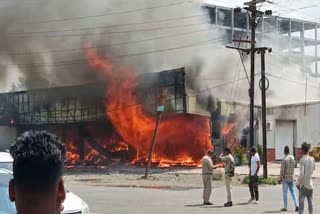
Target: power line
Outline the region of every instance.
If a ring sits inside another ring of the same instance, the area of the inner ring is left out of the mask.
[[[240,57],[238,63],[236,67],[234,76],[233,81],[234,83],[235,81],[237,74],[238,67],[240,63],[240,59],[243,65],[243,63],[242,58],[239,50],[238,50]],[[240,48],[241,42],[243,35],[244,31],[244,27],[241,32],[241,33],[238,44],[238,48]],[[233,89],[234,85],[235,84],[233,83],[231,88],[229,97],[228,102],[231,102]],[[226,115],[228,115],[229,107],[230,106],[226,105]],[[246,70],[245,71],[249,84],[250,86],[250,82],[247,75]],[[238,79],[240,78],[238,75]],[[239,70],[240,72],[240,69]]]
[[[0,55],[8,55],[8,54],[12,55],[16,55],[33,54],[37,54],[50,53],[54,53],[72,51],[79,51],[83,49],[79,48],[73,48],[71,49],[67,49],[48,51],[44,51],[20,53],[15,53],[1,54],[0,52]],[[106,47],[111,47],[117,45],[124,45],[134,43],[142,42],[146,41],[150,41],[154,39],[145,39],[146,40],[141,40],[130,42],[119,43],[107,45],[103,45],[95,46],[95,48]],[[269,28],[268,30],[264,30],[263,33],[269,33],[273,32],[279,28],[275,27],[273,28]],[[171,35],[169,36],[157,37],[155,39],[159,39],[171,37]],[[183,34],[175,34],[178,35],[182,35],[186,33],[181,33]],[[189,33],[194,32],[199,32],[197,31],[192,31]],[[121,33],[119,32],[113,32],[116,33]],[[63,36],[61,35],[56,35],[59,36]],[[172,35],[172,36],[176,36],[174,35]],[[120,32],[123,33],[125,32]],[[209,29],[211,29],[210,27]],[[110,33],[112,33],[111,31]],[[80,36],[79,34],[78,36]]]
[[[153,51],[149,51],[138,53],[130,54],[120,55],[114,56],[117,58],[121,58],[149,54],[167,51],[173,50],[186,48],[189,47],[199,46],[206,45],[212,43],[216,43],[222,41],[226,39],[225,37],[221,37],[221,38],[207,40],[202,42],[195,43],[187,45],[180,46],[171,48],[162,49]],[[54,63],[50,64],[46,63],[30,64],[0,64],[0,66],[2,66],[4,68],[11,66],[28,67],[32,68],[34,67],[53,66],[58,66],[71,65],[78,64],[87,63],[87,60],[79,60],[81,59],[77,60],[61,61]],[[102,58],[105,59],[109,59],[107,58]]]
[[[55,19],[42,21],[36,22],[23,22],[20,24],[34,24],[49,23],[66,21],[77,20],[94,18],[101,17],[109,16],[114,15],[124,14],[142,11],[155,9],[167,7],[189,3],[193,2],[193,0],[189,0],[187,1],[181,1],[179,2],[162,5],[155,6],[144,8],[137,9],[124,11],[110,13],[97,15],[83,16],[75,17],[71,18]]]
[[[111,47],[121,45],[126,45],[144,42],[148,41],[152,41],[162,39],[168,38],[181,36],[182,35],[186,35],[194,33],[202,32],[212,30],[217,28],[215,27],[212,27],[208,28],[200,30],[190,31],[182,33],[164,36],[155,37],[148,39],[139,40],[127,42],[117,43],[106,45],[99,45],[92,47],[95,48],[100,48]],[[76,51],[83,51],[83,48],[74,48],[70,49],[66,49],[47,51],[32,52],[18,53],[9,53],[1,54],[0,52],[0,55],[31,55],[36,54],[55,53],[63,52]]]
[[[221,87],[234,83],[234,81],[229,81],[231,82],[227,82],[219,85],[214,86],[210,88],[205,89],[198,92],[197,94],[212,90],[217,88]],[[246,78],[247,77],[244,77],[237,79],[237,81],[245,80]],[[257,73],[256,75],[258,75]]]
[[[107,45],[96,46],[95,48],[106,47],[110,47],[118,45],[124,45],[141,42],[154,40],[155,39],[159,39],[173,37],[179,35],[184,35],[190,33],[203,31],[211,29],[214,29],[212,28],[208,28],[208,29],[197,31],[193,31],[185,33],[177,34],[168,36],[158,37],[150,39],[148,39],[137,41],[129,42],[119,43]],[[72,49],[65,49],[59,50],[47,51],[43,51],[27,53],[10,53],[8,54],[15,55],[32,54],[52,53],[55,53],[69,51],[78,51],[83,50],[80,48],[76,48]],[[271,32],[272,28],[268,30],[270,31],[262,31],[265,33]],[[245,73],[246,71],[245,67],[244,65]],[[5,54],[0,54],[1,55],[7,55]],[[277,27],[273,28],[276,29],[277,29]]]
[[[311,16],[311,15],[300,12],[297,10],[301,10],[311,8],[318,7],[320,6],[319,4],[315,4],[307,6],[306,6],[299,8],[293,9],[283,5],[278,4],[273,2],[268,2],[275,5],[281,7],[288,8],[286,9],[290,12],[296,12],[301,14],[304,15],[314,18],[316,19],[314,20],[318,20],[320,19],[319,17]]]
[[[248,81],[248,82],[250,86],[250,82],[248,74],[246,68],[244,64],[244,61],[239,49],[240,47],[241,42],[243,35],[244,31],[244,27],[241,32],[240,40],[239,41],[238,46],[238,50],[239,56],[241,60],[242,65]]]
[[[133,23],[131,23],[116,25],[107,26],[97,27],[80,28],[76,29],[65,29],[48,31],[44,31],[26,32],[22,32],[10,33],[10,35],[14,35],[18,36],[18,35],[22,36],[26,36],[29,34],[36,34],[53,33],[68,32],[72,31],[87,30],[91,29],[108,28],[116,27],[125,26],[135,25],[152,23],[169,21],[183,19],[197,17],[205,16],[208,14],[204,14],[200,15],[195,15],[187,17],[177,18],[168,19],[164,20],[159,20],[147,22]],[[90,35],[104,34],[111,33],[122,33],[121,31],[119,32],[102,32],[91,34],[85,34],[57,35],[46,35],[46,37],[51,37],[70,36]],[[289,11],[294,11],[302,9],[311,8],[309,7],[320,6],[318,5],[310,5],[310,6],[298,8],[299,9],[293,9],[289,8]],[[282,6],[273,2],[268,2],[270,3],[278,6]],[[123,31],[123,33],[129,32],[133,32],[131,31]],[[314,17],[316,21],[317,20],[319,19],[318,17]],[[263,3],[261,3],[260,8],[262,7]],[[152,29],[148,29],[151,30],[155,30],[156,28]],[[178,4],[182,4],[180,3],[175,3]],[[111,14],[109,15],[113,15],[115,14]]]
[[[103,32],[87,33],[75,34],[71,34],[45,35],[39,35],[29,34],[23,35],[25,34],[13,35],[9,34],[9,36],[16,37],[50,37],[68,37],[87,36],[99,35],[112,34],[131,33],[141,32],[145,32],[158,30],[169,29],[174,29],[184,27],[197,26],[205,24],[207,24],[210,22],[202,22],[198,23],[188,24],[172,26],[160,27],[144,29],[136,30],[118,31],[109,31]]]
[[[275,75],[270,73],[266,73],[266,75],[282,80],[292,83],[297,84],[302,86],[306,86],[306,84],[301,82],[299,82],[285,78],[278,76]],[[319,89],[319,86],[311,85],[308,84],[308,87]]]
[[[310,6],[299,7],[301,8],[289,9],[291,8],[287,9],[274,11],[272,12],[275,13],[282,14],[278,12],[296,12],[300,10],[307,9],[315,7],[319,7],[319,5],[308,5]],[[299,11],[298,13],[300,13]]]
[[[136,103],[132,104],[117,108],[109,110],[108,109],[104,112],[106,113],[110,112],[117,111],[128,108],[139,106],[144,104],[148,102],[154,101],[157,98],[149,98],[151,99],[146,99],[144,102],[140,103]],[[200,91],[196,92],[196,95],[209,91],[225,86],[231,84],[235,82],[233,81],[231,82],[229,82],[214,86],[210,88]],[[236,81],[244,80],[245,78],[246,77],[242,78],[241,78]],[[174,100],[178,98],[172,98],[170,99],[165,99],[168,100]]]
[[[239,84],[240,81],[238,80],[237,82],[237,84],[234,96],[233,101],[234,103],[237,95]],[[240,78],[240,71],[239,69],[238,75],[238,79]]]
[[[237,71],[241,69],[239,69],[240,60],[239,58],[238,63],[235,70],[234,75],[232,86],[230,90],[229,99],[228,97],[228,102],[231,102],[233,89],[234,88],[234,84],[237,77]],[[229,107],[227,104],[226,106],[226,114],[227,116],[229,111]],[[239,77],[238,78],[239,80]]]
[[[196,15],[184,17],[180,17],[167,19],[160,20],[146,21],[141,22],[129,23],[114,25],[103,26],[93,27],[82,28],[64,29],[57,30],[43,31],[38,31],[22,32],[18,32],[10,33],[10,35],[23,35],[34,34],[53,33],[68,32],[86,30],[90,30],[95,29],[93,30],[100,29],[111,28],[128,26],[139,25],[155,23],[167,22],[170,21],[181,20],[198,17],[203,17],[209,15],[207,14],[202,14],[200,15]]]

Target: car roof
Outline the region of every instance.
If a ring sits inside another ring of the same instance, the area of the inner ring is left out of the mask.
[[[13,177],[12,173],[9,170],[3,169],[0,168],[0,187],[8,187],[9,182]]]
[[[0,162],[13,162],[13,158],[11,157],[10,153],[6,152],[0,152]]]

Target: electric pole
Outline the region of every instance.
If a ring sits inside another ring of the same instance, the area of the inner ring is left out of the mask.
[[[254,99],[255,91],[254,93],[255,79],[255,46],[256,20],[257,13],[256,6],[256,0],[247,3],[252,12],[251,15],[250,25],[251,27],[251,60],[250,79],[250,86],[249,90],[250,104],[250,120],[249,137],[250,147],[254,146]]]
[[[166,101],[167,93],[167,89],[163,89],[161,94],[159,98],[160,101],[158,106],[157,109],[157,121],[156,123],[154,132],[151,144],[149,153],[147,162],[145,172],[145,176],[144,174],[143,178],[146,179],[148,178],[149,170],[151,164],[152,158],[153,153],[156,141],[156,139],[158,132],[159,125],[162,117],[162,114],[164,110],[164,106]]]
[[[266,112],[266,91],[269,87],[269,81],[265,76],[265,52],[268,51],[269,53],[273,50],[270,48],[263,47],[261,48],[257,48],[257,52],[261,54],[261,79],[259,83],[259,87],[261,90],[261,96],[262,102],[261,100],[262,108],[262,131],[263,151],[263,161],[262,159],[263,165],[263,177],[267,179],[268,174],[267,165],[267,141]],[[266,83],[266,79],[267,81],[267,86]]]
[[[242,40],[233,40],[239,42],[239,47],[233,47],[227,46],[227,48],[235,49],[251,55],[250,60],[251,58],[251,63],[249,87],[250,109],[249,137],[249,143],[250,147],[255,146],[254,137],[254,97],[255,93],[254,89],[255,85],[255,56],[256,52],[261,54],[261,78],[259,86],[261,90],[262,96],[262,121],[263,143],[263,155],[264,173],[264,177],[267,178],[267,149],[266,126],[266,103],[265,92],[267,89],[265,83],[265,52],[267,49],[270,53],[273,50],[265,47],[260,48],[256,48],[256,44],[255,37],[257,24],[264,15],[272,15],[272,11],[268,10],[266,12],[262,12],[257,10],[257,4],[265,2],[267,0],[254,0],[249,2],[243,3],[248,6],[243,8],[243,9],[247,11],[248,16],[250,17],[251,39],[250,41]],[[240,48],[240,42],[251,43],[250,49]],[[235,8],[234,12],[241,12],[241,8]]]

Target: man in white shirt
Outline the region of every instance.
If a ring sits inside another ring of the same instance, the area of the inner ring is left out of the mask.
[[[254,204],[259,204],[259,192],[258,188],[259,176],[260,162],[260,158],[255,147],[252,147],[250,150],[251,159],[250,164],[249,177],[250,179],[249,184],[249,188],[251,196],[249,203],[254,202],[256,203]]]
[[[309,156],[309,146],[305,141],[302,145],[302,151],[304,155],[303,156],[300,160],[300,174],[297,183],[297,187],[299,190],[299,214],[303,214],[304,210],[304,204],[305,198],[307,198],[308,204],[309,214],[314,214],[313,209],[313,185],[312,178],[313,172],[315,169],[315,162],[313,157]]]
[[[206,155],[202,158],[202,175],[204,187],[203,196],[204,205],[212,205],[211,201],[210,203],[210,198],[212,187],[212,176],[213,170],[214,168],[212,159],[213,155],[213,153],[212,151],[208,151]]]

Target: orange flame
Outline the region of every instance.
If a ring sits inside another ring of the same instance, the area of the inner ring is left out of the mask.
[[[138,81],[137,74],[127,68],[113,64],[109,61],[98,56],[96,52],[90,45],[86,45],[86,52],[90,68],[103,74],[107,81],[107,88],[105,92],[105,112],[118,133],[124,141],[134,147],[138,151],[137,160],[145,159],[149,150],[153,133],[155,128],[156,120],[155,116],[147,116],[143,110],[142,105],[138,104],[135,95],[137,91]],[[159,162],[160,166],[179,164],[193,165],[198,166],[203,155],[207,150],[211,149],[209,118],[205,117],[187,114],[166,114],[163,118],[160,124],[154,152],[153,162]]]
[[[232,132],[236,125],[236,123],[225,123],[222,125],[221,132],[222,136],[226,136],[230,134]]]
[[[65,140],[65,144],[67,149],[66,156],[67,154],[67,159],[69,163],[69,164],[74,165],[79,163],[80,157],[78,153],[78,148],[76,148],[76,147],[72,139],[73,138],[68,138]]]

